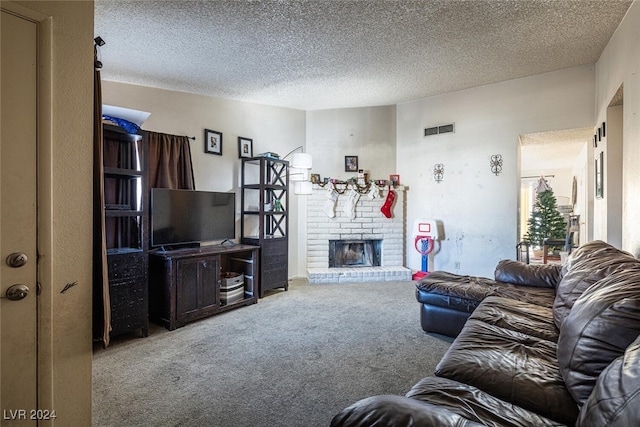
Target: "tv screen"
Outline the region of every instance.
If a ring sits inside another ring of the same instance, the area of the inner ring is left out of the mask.
[[[151,188],[151,246],[177,245],[229,239],[235,238],[235,194],[231,193],[157,188]]]

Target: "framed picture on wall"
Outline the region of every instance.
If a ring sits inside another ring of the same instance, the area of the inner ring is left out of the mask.
[[[345,172],[358,172],[358,156],[345,156]]]
[[[238,137],[239,153],[239,157],[242,158],[248,158],[253,157],[252,143],[252,139],[243,137]]]
[[[222,155],[222,141],[223,133],[207,129],[205,129],[205,153],[215,154],[218,155]]]
[[[595,161],[595,192],[596,198],[600,199],[603,198],[603,185],[604,175],[603,171],[604,163],[604,153],[602,150],[599,155]]]

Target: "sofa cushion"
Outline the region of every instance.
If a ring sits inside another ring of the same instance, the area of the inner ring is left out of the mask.
[[[564,273],[557,287],[555,299],[553,305],[553,313],[556,326],[560,328],[564,319],[568,315],[576,300],[585,290],[598,281],[608,276],[619,269],[624,269],[631,265],[640,264],[638,260],[630,254],[601,241],[593,241],[576,249],[563,268]]]
[[[421,279],[416,285],[416,297],[419,302],[438,306],[454,308],[461,311],[472,312],[484,298],[488,296],[497,285],[495,281],[487,278],[454,274],[442,271],[435,271]]]
[[[558,368],[555,343],[476,320],[469,319],[459,335],[436,367],[436,375],[474,386],[494,396],[551,419],[569,425],[573,424],[578,414],[578,407],[566,388]]]
[[[640,426],[640,336],[626,350],[624,354],[611,363],[600,375],[593,391],[581,410],[576,427],[617,427]]]
[[[436,271],[421,279],[416,286],[416,299],[422,303],[457,309],[461,311],[472,312],[488,296],[500,296],[539,305],[552,307],[555,296],[555,291],[549,288],[529,287],[524,287],[502,282],[498,282],[487,278],[471,276],[458,275],[442,271]]]
[[[569,314],[563,321],[558,341],[558,358],[559,366],[569,392],[579,404],[583,404],[591,393],[599,375],[612,361],[623,354],[625,350],[640,334],[640,263],[615,272],[591,286],[576,300]]]
[[[396,427],[416,427],[429,426],[452,427],[479,427],[483,425],[466,419],[457,414],[439,406],[401,396],[389,395],[380,395],[363,399],[344,409],[331,420],[331,427],[370,427],[374,426],[383,427],[391,426]]]
[[[406,396],[424,402],[435,405],[457,414],[464,418],[484,425],[499,426],[503,425],[528,427],[533,426],[560,426],[564,425],[502,400],[484,392],[475,387],[445,378],[431,376],[423,379],[413,386]]]
[[[559,332],[554,323],[551,308],[529,303],[501,297],[489,297],[484,300],[482,304],[470,317],[470,318],[501,327],[553,342],[557,341]]]
[[[526,264],[518,261],[510,260],[502,260],[497,264],[494,275],[496,281],[525,286],[542,287],[555,288],[561,277],[562,266],[555,264]]]

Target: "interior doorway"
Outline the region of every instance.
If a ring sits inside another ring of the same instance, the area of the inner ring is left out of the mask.
[[[528,222],[535,199],[536,194],[535,190],[540,177],[544,177],[554,192],[559,209],[565,215],[579,215],[578,231],[574,235],[574,242],[578,243],[588,238],[588,231],[586,227],[590,214],[590,206],[594,202],[589,196],[589,164],[593,155],[588,145],[593,139],[593,128],[579,128],[563,130],[533,133],[520,135],[519,140],[520,177],[519,200],[518,241],[522,241],[528,230]]]
[[[595,163],[599,164],[601,178],[599,182],[601,190],[597,192],[594,202],[594,239],[603,240],[617,247],[623,247],[623,232],[622,228],[623,206],[623,175],[622,170],[623,162],[623,87],[621,85],[607,107],[605,121],[598,124],[598,144],[594,149]]]

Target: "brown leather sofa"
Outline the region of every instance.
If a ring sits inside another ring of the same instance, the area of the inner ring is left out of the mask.
[[[466,277],[434,272],[417,284],[417,298],[424,305],[423,292],[428,291],[428,304],[442,310],[444,321],[465,317],[459,334],[436,368],[435,375],[421,380],[404,396],[383,395],[366,398],[346,408],[334,417],[331,426],[598,426],[624,427],[640,425],[640,260],[599,240],[582,246],[574,251],[564,266],[527,265],[512,261],[502,261],[496,269],[496,280]],[[428,326],[438,325],[437,313],[429,313]],[[457,328],[439,327],[453,334]]]

